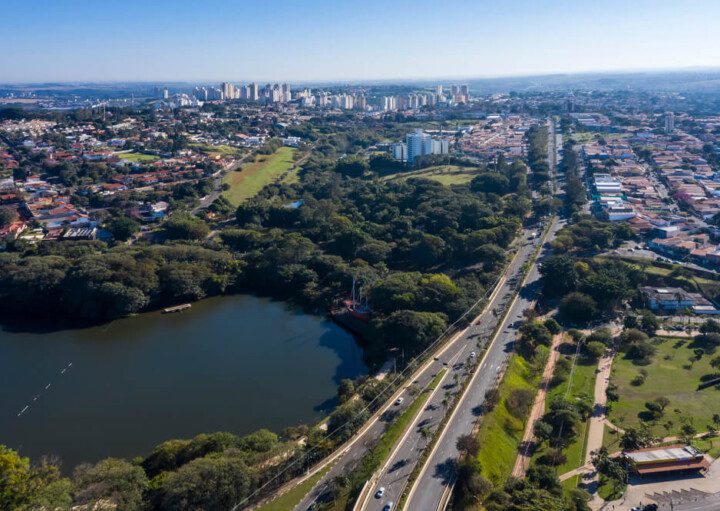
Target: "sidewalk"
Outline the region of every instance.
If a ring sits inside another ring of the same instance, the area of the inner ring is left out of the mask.
[[[533,407],[527,421],[520,447],[520,452],[517,457],[512,472],[512,477],[522,478],[524,476],[536,447],[534,440],[534,424],[545,414],[545,400],[549,385],[552,379],[554,368],[559,357],[560,353],[558,348],[562,343],[564,337],[564,333],[560,333],[554,337],[550,349],[550,353],[543,372],[541,380],[541,385],[534,402]]]

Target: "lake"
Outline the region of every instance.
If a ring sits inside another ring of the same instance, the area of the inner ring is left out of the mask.
[[[148,313],[98,326],[41,333],[4,328],[0,332],[0,371],[3,389],[0,393],[0,441],[34,460],[45,453],[60,456],[65,471],[84,461],[95,461],[108,456],[127,457],[149,454],[154,445],[170,438],[187,438],[203,432],[227,431],[242,435],[263,427],[279,432],[283,427],[316,421],[334,406],[337,385],[342,378],[354,378],[367,372],[360,349],[350,335],[324,317],[309,315],[280,302],[244,295],[235,295],[202,300],[181,314]]]

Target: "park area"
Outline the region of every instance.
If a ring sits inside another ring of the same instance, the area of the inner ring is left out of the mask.
[[[473,178],[477,176],[480,171],[477,167],[466,167],[454,165],[439,165],[418,170],[391,174],[384,177],[383,180],[388,181],[395,181],[413,178],[421,178],[433,180],[439,182],[444,185],[461,185],[469,183]]]
[[[138,164],[143,163],[150,163],[158,161],[160,158],[154,155],[146,154],[142,153],[128,152],[121,153],[117,153],[117,156],[124,160],[134,163]]]
[[[281,147],[275,153],[268,155],[256,155],[254,162],[243,164],[239,170],[228,172],[223,179],[223,184],[228,186],[223,195],[232,205],[237,206],[246,200],[254,196],[264,187],[283,177],[288,177],[293,174],[295,148]]]
[[[548,354],[547,350],[543,348],[532,362],[517,354],[512,357],[499,389],[498,404],[484,415],[477,436],[481,448],[478,454],[482,475],[496,485],[501,485],[511,473],[522,439],[529,407],[517,411],[511,404],[511,396],[525,392],[534,395]]]
[[[663,437],[679,435],[683,423],[690,423],[698,433],[719,427],[713,421],[713,415],[720,413],[720,391],[714,386],[698,391],[698,384],[718,372],[710,364],[715,355],[702,352],[691,338],[652,338],[651,343],[657,350],[648,365],[637,365],[620,353],[614,360],[610,383],[617,387],[618,401],[612,403],[608,420],[622,429],[647,425],[654,436]],[[645,404],[667,399],[662,411],[653,413]]]

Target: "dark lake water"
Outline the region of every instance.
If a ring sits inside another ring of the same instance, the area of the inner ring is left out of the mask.
[[[0,374],[3,380],[0,395],[0,442],[34,459],[43,454],[59,455],[65,472],[81,462],[112,456],[130,457],[148,454],[154,445],[167,439],[191,437],[202,432],[225,431],[242,434],[264,427],[280,432],[283,427],[316,421],[333,406],[338,381],[366,373],[361,351],[351,336],[324,318],[307,314],[279,302],[243,295],[214,298],[193,304],[191,310],[178,314],[149,313],[96,327],[41,333],[3,329],[0,333]]]

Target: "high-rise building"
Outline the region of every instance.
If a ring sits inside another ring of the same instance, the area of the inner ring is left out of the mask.
[[[258,85],[254,83],[252,83],[248,85],[248,95],[247,99],[251,100],[252,101],[258,101],[259,97],[259,94]]]
[[[666,112],[664,120],[664,127],[665,133],[669,134],[673,132],[674,130],[674,113],[672,112]]]
[[[436,95],[438,96],[442,96],[443,94],[443,85],[437,85],[436,88]]]
[[[355,97],[354,104],[354,108],[358,109],[359,110],[365,110],[367,105],[366,98],[364,94],[359,94],[359,95]]]
[[[201,101],[206,101],[208,98],[208,90],[204,87],[195,87],[194,92],[194,97]]]
[[[394,159],[406,160],[408,164],[412,165],[417,157],[434,154],[449,154],[450,141],[447,137],[434,138],[429,134],[425,133],[420,129],[416,129],[416,132],[406,135],[406,144],[395,144],[391,147]],[[403,149],[397,146],[403,145]]]
[[[223,98],[227,100],[235,99],[236,97],[235,87],[232,83],[226,82],[221,83],[221,89],[223,93]]]
[[[419,128],[413,133],[406,135],[407,155],[407,160],[408,164],[413,164],[415,159],[420,156],[432,154],[433,144],[431,135],[425,133]]]
[[[391,146],[392,155],[394,159],[402,161],[407,161],[407,145],[404,143],[396,143]]]

